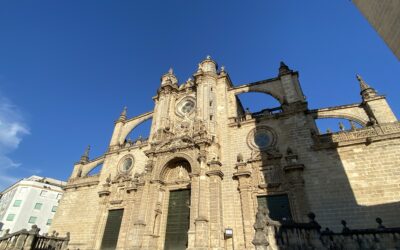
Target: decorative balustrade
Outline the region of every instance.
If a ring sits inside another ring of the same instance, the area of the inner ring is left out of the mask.
[[[342,232],[338,233],[333,232],[327,229],[321,232],[320,226],[315,220],[315,214],[309,213],[310,223],[297,223],[289,221],[283,222],[272,221],[268,217],[267,213],[262,211],[257,212],[256,222],[254,226],[256,232],[253,242],[256,250],[302,249],[325,250],[400,250],[400,228],[385,228],[382,224],[382,220],[377,217],[378,227],[373,229],[362,229],[354,230],[348,228],[346,222],[342,221],[343,228]]]
[[[39,235],[40,230],[35,224],[29,231],[25,229],[9,234],[7,230],[4,236],[0,238],[0,250],[67,250],[69,239],[69,232],[66,237],[58,237],[58,233],[53,231],[52,235]]]
[[[400,122],[395,122],[393,123],[383,124],[379,124],[371,126],[360,128],[342,131],[337,132],[333,133],[329,133],[318,135],[313,135],[315,141],[317,145],[324,144],[331,144],[344,143],[349,142],[349,143],[358,141],[368,143],[375,138],[379,138],[379,136],[389,136],[395,134],[400,133]]]

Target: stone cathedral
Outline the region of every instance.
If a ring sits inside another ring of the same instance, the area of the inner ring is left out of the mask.
[[[161,83],[154,98],[154,110],[131,118],[123,111],[116,122],[107,153],[94,159],[89,159],[87,151],[75,165],[51,228],[62,234],[70,232],[70,249],[91,250],[100,249],[193,250],[198,249],[231,250],[254,249],[256,213],[260,207],[268,208],[270,220],[306,222],[311,211],[316,215],[321,226],[335,230],[340,228],[340,220],[345,219],[349,227],[360,228],[375,227],[374,218],[380,216],[387,226],[400,228],[400,125],[384,97],[357,75],[360,88],[360,103],[310,110],[299,82],[299,75],[282,62],[274,78],[242,85],[233,85],[224,67],[218,68],[217,63],[207,56],[190,79],[180,85],[172,70],[161,77]],[[281,106],[252,113],[243,107],[237,95],[247,92],[260,92],[272,96]],[[321,118],[337,118],[350,120],[351,128],[341,126],[338,132],[318,131],[315,120]],[[152,120],[149,139],[128,140],[128,134],[148,119]],[[90,175],[91,170],[101,165],[100,173]]]

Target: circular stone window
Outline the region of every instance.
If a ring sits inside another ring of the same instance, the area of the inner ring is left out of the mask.
[[[256,132],[254,136],[254,141],[256,145],[260,148],[265,148],[269,145],[270,139],[268,134],[264,132]]]
[[[187,116],[189,115],[195,111],[196,103],[194,98],[192,97],[187,97],[178,102],[178,103],[176,107],[176,113],[180,116],[182,117]]]
[[[186,100],[181,108],[181,112],[185,114],[190,113],[191,113],[191,112],[193,109],[195,105],[193,101],[191,100],[187,100],[187,102]]]
[[[275,145],[276,141],[276,136],[273,130],[270,128],[266,126],[260,126],[255,128],[250,131],[247,137],[247,142],[250,148],[252,148],[258,150],[262,150],[274,145]]]
[[[122,173],[127,173],[132,169],[134,162],[134,158],[131,156],[127,156],[122,159],[119,167],[119,171]]]

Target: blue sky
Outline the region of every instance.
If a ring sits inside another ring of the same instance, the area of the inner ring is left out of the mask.
[[[160,76],[172,66],[181,83],[195,72],[198,62],[210,54],[220,65],[224,65],[235,85],[251,82],[276,76],[280,61],[284,61],[292,68],[300,72],[300,80],[310,108],[324,107],[359,102],[360,98],[355,73],[359,74],[381,93],[385,94],[396,115],[400,115],[400,85],[399,62],[382,40],[350,1],[346,0],[217,1],[89,1],[0,1],[0,189],[20,178],[34,174],[67,180],[74,165],[88,144],[92,145],[91,156],[95,157],[105,152],[111,137],[114,122],[124,106],[128,106],[128,116],[134,116],[153,109],[153,99],[160,82]],[[245,106],[261,107],[268,103],[268,98],[243,96]]]

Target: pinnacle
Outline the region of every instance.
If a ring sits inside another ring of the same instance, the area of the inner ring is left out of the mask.
[[[356,74],[356,77],[359,82],[361,90],[361,91],[372,88],[363,80],[363,78],[358,74]]]

